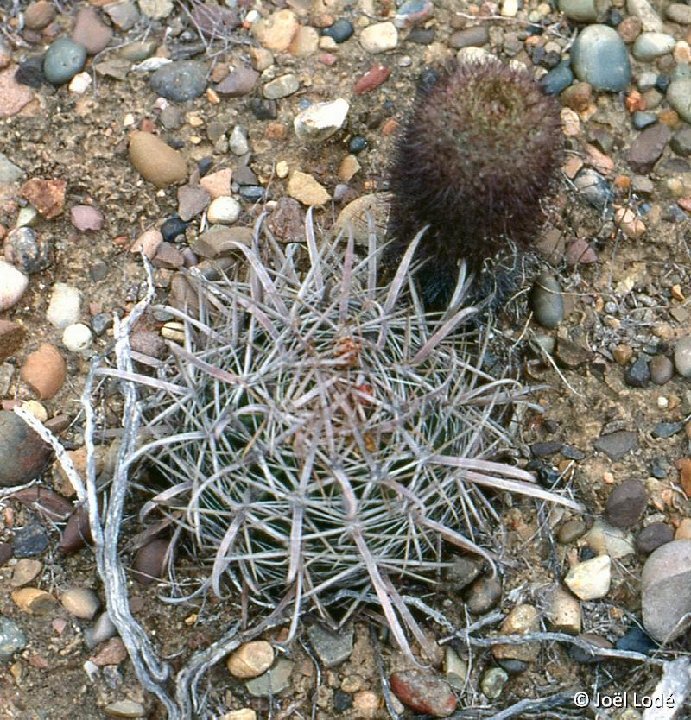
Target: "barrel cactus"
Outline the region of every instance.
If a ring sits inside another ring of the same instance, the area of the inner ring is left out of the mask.
[[[257,604],[272,607],[290,595],[297,611],[313,605],[326,612],[347,592],[358,590],[381,606],[398,642],[408,650],[406,630],[422,638],[396,587],[402,577],[433,584],[439,581],[451,547],[492,558],[492,527],[497,518],[482,489],[508,490],[571,504],[566,500],[537,488],[528,472],[490,459],[510,441],[498,421],[498,407],[511,400],[516,383],[491,377],[482,369],[484,332],[463,322],[474,310],[463,303],[465,285],[461,276],[451,305],[443,315],[426,313],[408,271],[420,235],[411,243],[391,284],[378,286],[376,239],[363,259],[356,255],[352,237],[317,244],[309,213],[306,246],[279,246],[267,232],[256,232],[254,246],[234,245],[247,261],[248,275],[211,281],[194,272],[188,274],[200,303],[188,312],[167,308],[185,325],[185,344],[170,343],[170,359],[159,372],[158,389],[143,403],[146,436],[136,455],[157,469],[166,486],[149,502],[187,530],[174,536],[191,540],[197,558],[208,563],[202,589],[222,595],[233,587],[246,589]],[[297,258],[308,255],[306,267]]]

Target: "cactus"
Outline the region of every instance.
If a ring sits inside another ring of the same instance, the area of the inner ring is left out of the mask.
[[[273,606],[292,592],[296,610],[308,604],[326,611],[347,591],[360,590],[380,604],[399,644],[408,650],[405,627],[424,643],[424,639],[394,585],[403,578],[438,583],[452,546],[492,559],[492,527],[498,518],[481,489],[508,490],[575,505],[535,486],[529,473],[490,458],[511,442],[497,420],[497,408],[510,401],[516,389],[515,381],[491,379],[481,368],[484,338],[478,329],[458,331],[474,309],[464,305],[465,283],[461,273],[451,307],[443,314],[427,314],[407,271],[421,235],[411,243],[390,286],[378,287],[376,239],[366,259],[356,257],[352,237],[317,245],[310,213],[306,221],[309,268],[301,273],[296,243],[285,253],[265,231],[262,242],[272,262],[263,261],[256,234],[254,248],[233,244],[249,263],[249,278],[210,281],[193,272],[187,276],[200,298],[199,309],[188,314],[169,308],[186,326],[185,346],[170,343],[171,358],[157,380],[160,389],[144,402],[147,442],[136,454],[158,469],[167,486],[150,502],[188,529],[199,559],[210,558],[205,587],[222,596],[229,580],[260,604]],[[410,305],[399,300],[409,292]]]
[[[446,304],[453,289],[459,261],[464,259],[476,274],[488,259],[500,258],[512,246],[528,248],[543,217],[540,202],[547,193],[558,168],[562,149],[559,103],[544,94],[526,71],[506,66],[494,58],[481,62],[460,63],[419,89],[412,115],[399,136],[390,172],[390,188],[393,195],[389,228],[388,262],[395,265],[413,236],[424,227],[428,227],[416,257],[420,265],[418,276],[425,300],[432,307]]]

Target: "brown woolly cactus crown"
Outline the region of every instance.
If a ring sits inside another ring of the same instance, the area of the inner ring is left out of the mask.
[[[465,258],[472,270],[480,269],[484,260],[500,255],[511,241],[519,247],[527,247],[543,218],[539,201],[547,194],[559,164],[562,147],[559,106],[555,100],[545,95],[528,73],[505,65],[497,60],[456,64],[429,88],[420,90],[412,115],[399,138],[390,175],[390,187],[393,197],[388,235],[391,240],[384,258],[392,263],[399,258],[417,232],[428,226],[415,258],[423,263],[418,275],[427,301],[431,303],[446,299],[455,284],[458,261]]]

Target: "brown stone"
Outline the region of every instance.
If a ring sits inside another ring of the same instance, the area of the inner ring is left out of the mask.
[[[15,81],[15,74],[17,69],[16,65],[12,65],[0,73],[0,98],[2,98],[0,105],[0,118],[12,117],[18,113],[33,100],[34,94],[30,88]]]
[[[97,651],[90,659],[95,665],[99,667],[111,665],[118,665],[123,662],[128,658],[128,654],[125,645],[120,637],[113,637],[106,641],[99,647]]]
[[[43,342],[37,350],[29,354],[21,370],[21,378],[36,392],[40,399],[51,399],[61,388],[66,378],[67,367],[65,361],[55,345]]]
[[[93,55],[97,54],[106,48],[112,37],[113,32],[101,19],[98,12],[95,8],[86,6],[80,9],[77,15],[74,28],[72,34],[72,40],[80,44],[86,48],[88,54]]]
[[[0,410],[0,487],[9,487],[23,484],[36,478],[49,466],[52,456],[52,449],[19,416],[12,412]]]
[[[36,2],[32,2],[26,9],[24,13],[24,23],[27,28],[34,30],[40,30],[44,28],[52,22],[56,15],[56,10],[54,4],[48,0],[39,0]]]
[[[65,180],[32,178],[24,183],[20,190],[20,195],[27,200],[36,208],[37,212],[47,219],[51,219],[61,214],[64,208],[67,184]]]
[[[22,345],[25,338],[26,332],[25,328],[21,325],[7,320],[0,319],[0,362],[10,357],[19,350]]]
[[[179,182],[185,179],[187,175],[187,168],[185,159],[182,154],[168,145],[160,138],[150,133],[135,130],[130,136],[129,153],[130,161],[137,171],[147,180],[160,188]]]

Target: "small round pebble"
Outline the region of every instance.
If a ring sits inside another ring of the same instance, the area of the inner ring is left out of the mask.
[[[498,577],[482,577],[473,583],[468,592],[466,603],[467,608],[472,614],[480,615],[485,613],[497,605],[501,598],[502,592],[502,586]]]
[[[189,223],[184,221],[178,215],[173,215],[165,220],[161,226],[160,231],[164,242],[171,243],[182,236],[184,237],[187,227]]]
[[[38,349],[28,355],[21,370],[21,379],[32,388],[42,400],[51,399],[60,390],[66,379],[67,369],[65,361],[57,348],[53,344],[43,343]]]
[[[685,122],[691,123],[691,76],[684,76],[682,75],[672,80],[667,90],[667,100]]]
[[[240,211],[240,206],[237,200],[228,196],[224,196],[214,199],[211,203],[207,211],[207,218],[210,223],[215,224],[231,224],[237,221]]]
[[[654,32],[642,32],[636,39],[632,48],[632,54],[638,60],[644,62],[648,62],[653,60],[672,51],[675,45],[675,40],[673,36],[664,33]]]
[[[62,283],[55,283],[47,311],[47,319],[53,326],[59,329],[63,329],[75,323],[79,320],[80,312],[80,294],[78,288]]]
[[[674,371],[674,365],[670,359],[662,355],[658,355],[651,358],[649,365],[651,381],[658,385],[662,385],[668,382],[673,377]]]
[[[97,231],[102,229],[104,222],[104,217],[102,212],[96,208],[90,205],[76,205],[71,208],[71,221],[75,228],[82,232],[91,231]]]
[[[629,479],[614,487],[605,504],[605,515],[610,524],[619,528],[627,528],[636,524],[644,512],[648,502],[648,496],[644,485],[638,480]]]
[[[63,332],[62,341],[63,345],[71,352],[83,352],[91,347],[93,338],[91,330],[87,325],[80,323],[76,323],[67,326]]]
[[[531,291],[530,302],[537,322],[544,327],[550,329],[555,328],[564,318],[564,308],[560,285],[555,277],[548,273],[543,273],[536,280]]]
[[[43,63],[43,74],[47,81],[55,85],[60,85],[68,82],[84,68],[87,53],[85,47],[67,38],[59,38],[52,43],[46,52]]]
[[[84,588],[71,588],[62,594],[60,601],[64,608],[72,615],[78,618],[90,620],[96,615],[100,606],[100,600],[94,591]]]
[[[329,27],[322,30],[321,34],[325,36],[330,37],[337,43],[343,43],[351,37],[354,31],[352,23],[346,19],[338,19]]]
[[[592,24],[584,28],[575,40],[571,50],[572,67],[575,74],[580,80],[590,83],[594,89],[621,92],[627,88],[631,80],[631,69],[628,50],[616,30],[603,24]]]
[[[374,55],[380,53],[396,48],[398,41],[398,34],[395,24],[389,21],[372,24],[363,29],[360,34],[359,40],[364,50]]]
[[[0,312],[7,310],[17,303],[27,288],[29,283],[29,278],[12,265],[0,259]]]
[[[151,88],[160,96],[176,102],[183,102],[200,96],[206,88],[206,81],[207,69],[203,64],[193,60],[182,60],[167,63],[153,73],[149,81]]]
[[[687,378],[691,377],[691,336],[681,337],[676,343],[674,355],[674,363],[676,370],[682,377]]]
[[[248,642],[242,645],[227,658],[226,665],[228,670],[233,677],[245,680],[257,677],[267,671],[273,663],[275,657],[275,653],[273,648],[269,642],[262,640]]]
[[[650,554],[660,546],[672,541],[674,538],[674,531],[668,524],[661,522],[655,522],[643,529],[636,538],[636,547],[639,552],[646,555]]]

